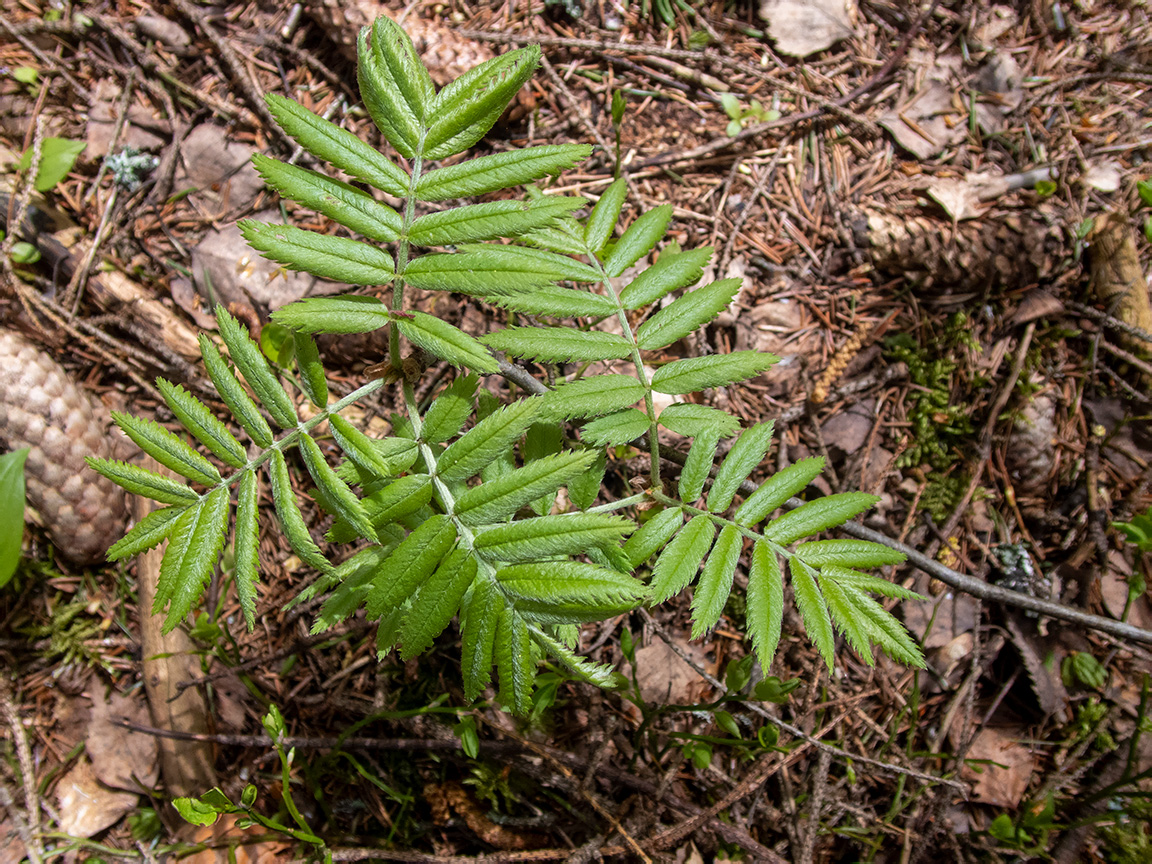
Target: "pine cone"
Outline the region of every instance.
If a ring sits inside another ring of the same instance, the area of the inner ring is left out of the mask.
[[[114,484],[92,471],[84,461],[87,456],[110,458],[112,449],[108,414],[75,384],[65,370],[50,357],[22,337],[0,329],[0,443],[10,449],[31,448],[25,464],[27,502],[40,513],[53,541],[67,559],[81,565],[99,560],[110,545],[122,535],[126,524],[125,494]]]

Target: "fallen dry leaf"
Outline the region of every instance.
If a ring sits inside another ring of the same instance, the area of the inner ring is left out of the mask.
[[[151,718],[142,692],[137,691],[135,699],[113,691],[108,699],[99,685],[87,694],[92,701],[92,718],[85,741],[86,752],[91,762],[93,772],[99,781],[112,788],[134,791],[153,788],[159,780],[158,745],[154,737],[129,730],[116,724],[114,720],[124,720],[150,726]]]
[[[849,0],[762,0],[759,12],[760,17],[767,22],[769,34],[780,53],[796,57],[805,57],[826,49],[839,42],[854,35],[852,20],[848,6]]]
[[[136,794],[109,789],[99,782],[88,759],[84,755],[60,781],[56,789],[59,818],[58,827],[61,832],[75,837],[88,838],[112,826],[124,816],[137,808],[139,798]]]
[[[956,596],[949,591],[937,598],[930,598],[921,601],[911,600],[901,604],[906,625],[910,632],[915,635],[925,649],[939,648],[947,645],[960,635],[972,631],[976,625],[977,603],[972,597],[965,595]]]
[[[1007,809],[1013,809],[1020,803],[1028,787],[1037,760],[1028,748],[1017,740],[1027,736],[1024,728],[1014,731],[984,728],[980,732],[970,748],[966,757],[969,763],[975,760],[987,760],[987,763],[974,766],[966,763],[961,776],[973,783],[972,800]]]
[[[251,836],[246,830],[235,827],[236,815],[224,815],[212,826],[187,826],[189,831],[187,839],[194,844],[204,843],[208,847],[180,859],[181,864],[276,864],[294,857],[288,854],[291,848],[287,843],[271,842],[244,842]]]
[[[647,702],[660,704],[689,703],[697,701],[710,686],[670,647],[661,638],[654,638],[650,644],[636,650],[636,675],[642,698]],[[681,646],[697,663],[710,672],[715,673],[714,664],[707,656],[704,648],[694,643],[682,642]]]

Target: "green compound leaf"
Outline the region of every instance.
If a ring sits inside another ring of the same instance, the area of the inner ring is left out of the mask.
[[[212,486],[222,481],[219,472],[208,460],[175,435],[153,421],[135,417],[112,411],[112,418],[121,429],[143,450],[163,465],[185,478],[208,486]]]
[[[606,664],[594,663],[577,655],[561,641],[537,626],[530,624],[529,629],[532,639],[571,673],[579,679],[594,686],[606,689],[612,687],[615,682],[613,668]]]
[[[587,203],[586,199],[552,197],[529,201],[505,200],[465,206],[426,215],[415,220],[409,231],[409,238],[415,245],[430,246],[456,244],[516,236],[547,225],[557,218],[582,207]]]
[[[407,158],[413,158],[419,145],[421,128],[432,97],[432,85],[407,36],[391,19],[381,16],[370,30],[366,28],[360,31],[357,46],[357,72],[358,88],[367,110],[381,132],[397,151]],[[402,91],[396,73],[406,78],[407,94]],[[418,70],[424,73],[414,81],[409,76],[415,77]]]
[[[711,321],[729,305],[742,283],[742,279],[727,279],[712,283],[682,296],[658,311],[640,326],[637,332],[637,344],[643,350],[655,350],[674,343]]]
[[[311,335],[297,331],[293,333],[293,338],[301,388],[314,406],[326,410],[328,401],[328,391],[325,371],[320,360],[318,346]]]
[[[868,541],[852,539],[833,539],[805,543],[798,547],[793,553],[812,567],[819,568],[829,566],[835,566],[839,568],[870,568],[902,563],[907,559],[904,554],[881,544]],[[877,580],[886,585],[892,585],[885,580]]]
[[[885,579],[841,566],[825,565],[821,571],[823,577],[834,580],[841,585],[859,592],[870,592],[886,597],[907,600],[926,600],[924,596]],[[814,541],[821,543],[850,542],[848,541]]]
[[[772,420],[746,429],[733,445],[717,473],[708,496],[708,508],[711,512],[720,513],[728,509],[735,494],[741,484],[762,461],[770,446],[774,425]]]
[[[746,594],[746,627],[762,669],[767,672],[770,668],[780,640],[784,601],[784,583],[777,556],[770,543],[759,539],[753,547]]]
[[[670,395],[684,395],[756,377],[777,362],[779,358],[770,354],[754,351],[740,351],[728,354],[693,357],[675,361],[663,366],[655,372],[652,378],[652,389]]]
[[[710,260],[714,251],[711,246],[677,253],[665,251],[656,262],[633,279],[620,293],[620,302],[627,310],[636,310],[655,302],[671,292],[694,284],[703,276],[703,268]]]
[[[189,613],[207,586],[220,555],[228,528],[230,506],[228,488],[218,487],[208,494],[196,507],[190,508],[189,513],[195,514],[194,520],[189,519],[187,539],[181,544],[170,543],[169,550],[175,545],[180,553],[178,570],[170,575],[170,583],[165,593],[169,611],[161,630],[165,633],[171,632]],[[161,594],[158,584],[157,597]]]
[[[660,554],[653,570],[650,588],[651,595],[650,602],[656,604],[664,602],[684,589],[694,579],[701,562],[710,550],[716,531],[713,521],[704,513],[692,517]]]
[[[695,591],[691,607],[693,615],[692,639],[698,639],[714,627],[722,614],[730,592],[736,567],[742,551],[743,536],[737,526],[729,524],[722,529],[704,567]]]
[[[820,572],[825,578],[834,579],[839,584],[856,591],[870,591],[883,597],[890,597],[902,600],[927,600],[924,596],[880,577],[843,567],[837,567],[832,564],[827,564]],[[816,543],[847,543],[847,540],[816,540]],[[856,540],[855,543],[863,543],[863,540]],[[803,544],[809,546],[815,544]]]
[[[240,371],[260,402],[268,411],[279,426],[288,429],[295,428],[299,422],[292,402],[277,379],[272,373],[263,354],[243,326],[221,306],[216,307],[217,324],[222,338],[228,348],[233,362]]]
[[[495,634],[505,605],[502,595],[494,580],[486,576],[477,576],[461,607],[461,658],[462,674],[465,697],[470,700],[478,698],[490,681]]]
[[[456,527],[449,517],[437,514],[425,521],[400,543],[375,575],[367,596],[366,609],[369,620],[377,620],[401,606],[420,585],[431,575],[455,544],[457,537]]]
[[[664,235],[672,218],[672,205],[662,205],[641,215],[627,230],[616,244],[606,260],[604,266],[605,272],[611,277],[618,277],[629,267],[649,252]]]
[[[491,298],[494,304],[513,311],[527,314],[563,318],[585,317],[601,319],[617,313],[616,306],[609,298],[582,290],[547,285],[522,293],[505,295]]]
[[[362,606],[372,580],[388,557],[402,539],[402,535],[395,537],[389,536],[385,545],[367,547],[343,562],[328,576],[320,578],[298,595],[291,605],[295,606],[319,594],[330,590],[311,629],[312,634],[322,632],[345,620]]]
[[[355,285],[375,286],[388,284],[395,276],[394,264],[390,255],[377,247],[356,240],[313,232],[286,225],[280,225],[252,220],[241,220],[237,225],[246,241],[266,257],[291,269],[307,272],[318,277]]]
[[[823,457],[814,457],[798,461],[777,472],[763,484],[739,507],[734,515],[734,520],[745,525],[756,524],[804,489],[820,474],[824,467],[825,461]]]
[[[833,622],[860,658],[869,666],[874,665],[871,636],[873,632],[868,619],[860,614],[844,589],[832,579],[828,579],[821,575],[818,583]]]
[[[392,319],[387,307],[377,298],[353,295],[344,295],[333,297],[306,298],[286,305],[272,312],[271,318],[275,322],[304,334],[351,334],[369,332],[385,327]]]
[[[197,504],[200,500],[200,495],[185,485],[169,478],[129,463],[90,457],[86,457],[87,464],[98,473],[130,492],[168,505],[184,505]]]
[[[573,624],[602,619],[631,610],[638,604],[644,593],[642,584],[630,576],[599,566],[573,561],[553,561],[512,565],[497,572],[497,579],[502,590],[512,602],[518,612],[534,622],[552,624]]]
[[[708,476],[713,464],[719,438],[718,432],[709,429],[696,438],[689,451],[679,481],[679,494],[682,501],[689,503],[696,501],[702,494],[704,483]]]
[[[417,183],[416,198],[422,201],[436,201],[477,196],[527,183],[564,170],[589,156],[592,149],[590,145],[545,145],[476,158],[454,165],[434,170],[422,175]]]
[[[243,468],[247,463],[247,456],[243,447],[225,426],[211,412],[202,402],[179,386],[158,378],[157,385],[166,404],[184,427],[203,445],[224,462],[234,468]]]
[[[478,532],[474,541],[474,548],[478,554],[489,560],[513,563],[540,561],[549,557],[581,555],[591,548],[603,549],[617,546],[624,535],[632,532],[635,526],[629,519],[605,514],[590,514],[575,513],[538,517],[486,528]]]
[[[828,609],[823,596],[820,592],[815,577],[815,571],[794,556],[789,562],[789,570],[797,606],[801,614],[805,630],[820,652],[829,670],[833,669],[834,659],[834,633]]]
[[[661,510],[645,522],[626,542],[622,552],[634,568],[644,564],[656,552],[663,549],[683,524],[683,510],[675,507]]]
[[[509,517],[522,507],[543,496],[553,493],[575,476],[588,469],[596,457],[592,452],[578,452],[553,455],[534,460],[522,467],[494,480],[466,490],[457,501],[455,511],[462,524],[474,526],[492,523]]]
[[[176,520],[185,512],[186,508],[181,506],[170,506],[151,512],[137,523],[127,534],[114,544],[106,553],[107,560],[113,562],[131,557],[156,546],[168,538]]]
[[[500,682],[499,700],[517,715],[524,715],[529,711],[532,686],[535,676],[535,663],[528,626],[523,617],[513,608],[509,606],[503,610],[494,641],[494,654]]]
[[[402,222],[400,215],[388,206],[377,202],[369,195],[349,185],[309,170],[300,168],[256,153],[252,158],[256,169],[269,186],[277,190],[282,196],[296,201],[328,217],[334,221],[370,239],[389,244],[398,237]]]
[[[423,422],[420,438],[427,443],[440,443],[456,436],[473,411],[477,386],[479,382],[479,377],[474,374],[459,377],[435,399],[429,408]]]
[[[499,409],[479,422],[459,439],[448,447],[437,461],[437,474],[446,482],[450,483],[464,480],[476,474],[510,448],[529,426],[540,408],[541,400],[530,397]]]
[[[645,389],[633,376],[618,374],[609,374],[569,382],[542,396],[541,419],[564,420],[585,417],[594,417],[609,414],[630,406],[644,398]]]
[[[499,371],[499,365],[495,359],[481,343],[452,325],[428,314],[416,311],[411,313],[412,318],[398,320],[397,325],[403,335],[413,343],[434,356],[458,367],[467,367],[478,372],[490,374]]]
[[[384,488],[369,495],[363,502],[370,519],[378,532],[385,526],[401,519],[415,512],[430,502],[434,488],[430,477],[425,474],[415,474],[401,477]]]
[[[871,507],[879,500],[878,496],[857,492],[850,492],[830,495],[805,504],[779,517],[767,525],[763,533],[766,538],[782,545],[786,545],[798,540],[840,525]]]
[[[925,662],[922,652],[901,624],[876,601],[849,584],[840,583],[856,612],[869,620],[873,627],[872,638],[886,653],[899,662],[917,668],[924,668]]]
[[[446,628],[459,608],[465,593],[474,581],[477,570],[477,561],[465,550],[456,548],[446,556],[434,572],[420,588],[411,608],[405,616],[399,630],[400,652],[401,659],[407,660],[418,655],[431,646],[436,637]]]
[[[493,245],[469,245],[454,254],[429,254],[409,262],[404,273],[405,280],[416,287],[428,290],[440,290],[493,298],[530,291],[560,281],[594,282],[598,277],[593,269],[579,262],[552,253],[524,247]]]
[[[397,197],[406,196],[408,187],[408,175],[374,148],[351,133],[322,118],[295,102],[273,94],[267,94],[265,100],[269,109],[283,130],[306,150],[348,174]]]
[[[328,464],[321,450],[311,436],[301,433],[299,440],[299,446],[302,457],[308,472],[326,501],[330,503],[336,514],[354,528],[358,535],[373,542],[380,542],[360,500]]]
[[[332,565],[325,559],[316,543],[312,540],[296,500],[285,459],[281,451],[273,449],[269,460],[266,465],[270,480],[275,510],[280,520],[283,531],[293,551],[306,563],[325,574],[331,574],[333,570]]]
[[[271,429],[251,398],[247,394],[214,344],[205,333],[200,333],[198,339],[206,370],[217,391],[236,419],[255,443],[262,448],[272,447],[273,439]]]
[[[726,412],[707,406],[690,403],[675,403],[665,408],[658,417],[659,424],[679,435],[690,438],[696,438],[707,432],[716,432],[720,438],[730,437],[738,432],[741,428],[739,420]]]
[[[491,349],[501,351],[512,356],[546,362],[592,361],[629,358],[633,349],[630,342],[621,335],[600,331],[585,331],[564,327],[509,327],[483,337],[482,341]]]
[[[607,188],[594,208],[587,221],[584,232],[584,238],[587,249],[598,255],[602,252],[612,235],[618,221],[627,192],[626,181],[622,177],[617,179]]]
[[[623,410],[592,421],[584,425],[581,430],[581,439],[600,447],[609,446],[619,446],[634,441],[650,430],[650,422],[648,416],[634,408],[627,408]]]
[[[431,124],[424,141],[425,159],[439,160],[463,151],[474,144],[491,128],[520,88],[530,79],[539,60],[540,50],[538,46],[530,46],[500,56],[471,69],[452,82],[437,94],[427,115]]]
[[[234,530],[235,583],[240,604],[249,630],[254,629],[257,594],[256,588],[259,580],[258,548],[259,544],[259,486],[258,475],[255,470],[246,470],[238,483],[236,519]]]

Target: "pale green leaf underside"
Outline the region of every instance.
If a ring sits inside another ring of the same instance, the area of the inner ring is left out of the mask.
[[[130,463],[87,457],[86,461],[91,468],[128,491],[165,504],[174,505],[187,505],[199,503],[200,497],[195,491],[183,484]]]

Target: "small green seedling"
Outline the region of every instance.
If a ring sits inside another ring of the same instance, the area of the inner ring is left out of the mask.
[[[757,100],[753,98],[748,107],[744,107],[736,96],[730,93],[721,93],[719,97],[723,108],[729,118],[729,122],[726,128],[726,134],[730,137],[736,137],[744,127],[760,123],[776,121],[781,117],[781,113],[774,109],[767,109]]]
[[[45,192],[53,188],[66,177],[72,169],[80,154],[86,147],[85,142],[53,137],[48,137],[42,142],[40,160],[35,170],[34,189],[39,192]],[[34,147],[29,147],[22,155],[17,165],[18,169],[26,172],[32,167],[31,163]]]

